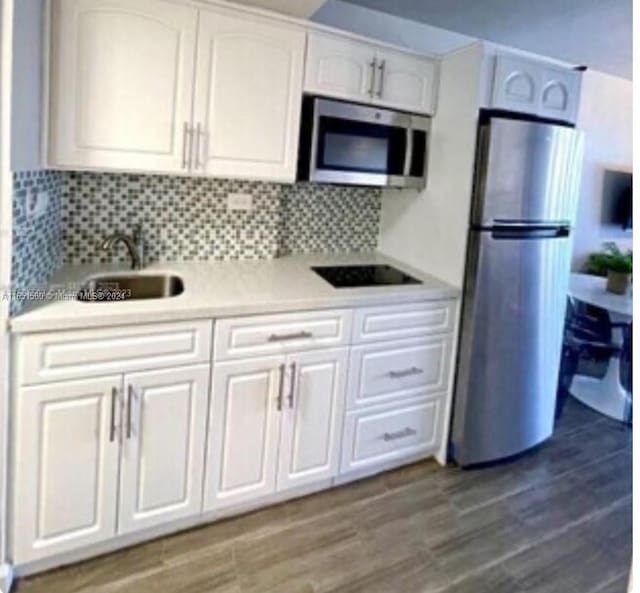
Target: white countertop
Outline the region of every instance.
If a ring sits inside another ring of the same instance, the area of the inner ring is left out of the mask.
[[[14,333],[47,331],[205,318],[216,318],[240,315],[368,305],[386,304],[457,297],[461,294],[457,288],[378,253],[347,255],[317,255],[291,256],[270,260],[237,262],[159,263],[148,266],[142,273],[170,273],[180,276],[184,283],[184,292],[176,297],[161,299],[96,303],[75,301],[75,296],[82,282],[92,275],[115,271],[126,271],[126,266],[102,265],[65,265],[55,276],[50,284],[53,289],[62,288],[68,299],[31,302],[23,312],[11,319],[10,326]],[[391,264],[422,281],[422,285],[413,285],[335,289],[309,268],[313,265],[375,264]]]
[[[585,274],[573,273],[570,279],[569,292],[571,296],[580,301],[601,308],[619,315],[631,318],[633,314],[633,299],[631,294],[623,295],[618,295],[606,291],[606,278]]]

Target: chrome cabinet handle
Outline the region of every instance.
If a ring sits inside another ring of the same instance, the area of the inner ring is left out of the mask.
[[[196,127],[195,136],[195,161],[194,166],[196,170],[199,169],[201,164],[200,159],[200,140],[202,133],[201,126],[199,122]]]
[[[383,59],[378,67],[380,76],[378,92],[377,91],[377,96],[382,99],[384,84],[384,78],[386,65],[386,61],[384,60]]]
[[[288,398],[289,402],[289,408],[293,410],[294,404],[295,385],[296,373],[296,363],[292,361],[291,366],[291,381],[290,390]]]
[[[399,439],[405,438],[416,435],[417,431],[409,427],[408,427],[400,431],[393,433],[387,433],[389,432],[384,433],[383,438],[384,441],[387,442]]]
[[[127,402],[127,419],[126,436],[127,440],[131,438],[132,430],[132,408],[133,392],[133,388],[131,384],[128,385]]]
[[[283,404],[284,390],[285,364],[281,364],[279,368],[279,386],[277,402],[277,410],[282,411]]]
[[[273,334],[269,336],[268,341],[271,342],[285,341],[289,340],[302,339],[308,339],[313,337],[313,333],[306,331],[300,331],[300,332],[289,334]]]
[[[188,169],[190,157],[190,144],[189,140],[190,136],[190,128],[188,122],[184,122],[183,129],[183,139],[182,162],[182,169]]]
[[[376,59],[374,58],[369,65],[370,69],[370,86],[368,92],[369,96],[373,98],[374,94],[375,83],[376,73]]]
[[[411,368],[399,371],[391,371],[387,374],[394,379],[402,378],[415,375],[423,374],[424,372],[423,370],[417,367],[411,367]]]
[[[117,401],[118,391],[117,387],[113,387],[111,394],[111,413],[109,433],[109,442],[113,442],[115,439],[115,434],[116,428],[115,423],[116,405]]]

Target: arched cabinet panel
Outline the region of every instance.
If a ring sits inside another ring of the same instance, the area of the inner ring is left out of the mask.
[[[185,136],[182,131],[191,119],[196,33],[198,11],[193,7],[157,0],[61,0],[53,4],[49,162],[56,166],[176,172],[184,170]]]
[[[581,73],[575,70],[507,55],[498,55],[496,59],[492,101],[491,106],[495,108],[532,114],[537,116],[571,122],[575,122],[580,92]]]

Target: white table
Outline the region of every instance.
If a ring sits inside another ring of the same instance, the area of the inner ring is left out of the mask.
[[[608,416],[618,420],[628,420],[631,403],[631,396],[622,385],[620,381],[620,360],[617,355],[610,359],[606,374],[602,379],[597,379],[580,375],[574,375],[569,391],[577,399],[586,405]],[[612,323],[630,324],[632,320],[632,295],[616,295],[606,291],[606,279],[584,274],[572,274],[570,280],[569,295],[578,301],[604,309],[608,312]],[[615,326],[612,330],[612,343],[621,348],[624,342],[623,329]]]

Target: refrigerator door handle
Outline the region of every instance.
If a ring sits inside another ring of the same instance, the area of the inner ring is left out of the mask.
[[[509,225],[496,225],[490,229],[492,238],[499,240],[509,240],[518,239],[522,240],[533,239],[548,239],[565,238],[569,237],[570,231],[570,227],[566,226],[542,225],[515,226]]]

